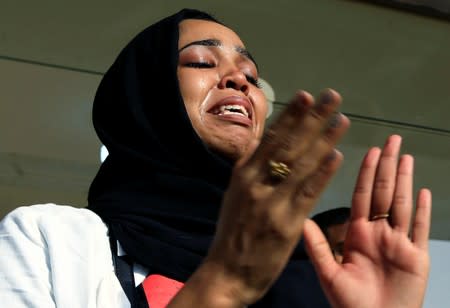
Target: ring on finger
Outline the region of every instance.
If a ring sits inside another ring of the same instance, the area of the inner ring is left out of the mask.
[[[273,179],[278,180],[278,181],[283,180],[291,173],[291,169],[286,164],[282,162],[278,162],[273,160],[269,160],[269,171],[270,175]]]
[[[380,214],[373,215],[370,217],[370,221],[373,221],[381,219],[386,219],[390,217],[389,213],[382,213]]]

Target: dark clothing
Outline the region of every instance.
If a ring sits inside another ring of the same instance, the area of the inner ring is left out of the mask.
[[[317,308],[329,308],[331,307],[326,297],[321,288],[320,284],[313,266],[309,260],[296,260],[289,262],[283,273],[278,280],[261,301],[252,306],[256,308],[282,307]]]
[[[109,155],[101,167],[90,188],[88,208],[97,213],[111,228],[127,254],[150,270],[184,282],[197,267],[206,253],[213,236],[223,193],[228,184],[232,165],[209,151],[195,132],[187,115],[178,85],[177,73],[178,53],[178,23],[187,18],[209,18],[205,13],[189,10],[184,10],[149,27],[137,35],[121,52],[102,80],[96,94],[93,109],[93,123],[99,138],[108,149]]]

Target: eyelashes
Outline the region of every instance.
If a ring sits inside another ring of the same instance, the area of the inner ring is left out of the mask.
[[[185,65],[186,67],[199,68],[213,68],[214,66],[215,65],[205,62],[192,62],[190,63],[186,63]]]
[[[246,75],[246,78],[248,82],[249,82],[258,88],[261,88],[262,86],[259,80],[250,75]]]
[[[192,68],[203,69],[212,68],[216,65],[206,62],[191,62],[184,64],[184,66]],[[261,84],[258,79],[249,74],[245,74],[247,81],[258,88],[261,88]]]

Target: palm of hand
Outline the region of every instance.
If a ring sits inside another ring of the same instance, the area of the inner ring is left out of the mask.
[[[316,224],[311,221],[305,221],[304,232],[306,246],[317,272],[325,293],[334,307],[374,307],[378,308],[421,307],[426,289],[429,267],[428,244],[431,210],[431,192],[426,189],[420,190],[416,202],[416,211],[411,225],[413,197],[413,158],[409,155],[403,155],[397,163],[401,141],[400,136],[392,136],[386,143],[382,151],[377,148],[370,149],[361,166],[352,201],[351,217],[344,247],[344,259],[342,264],[338,264],[331,253],[326,239]],[[411,226],[411,237],[407,237]]]
[[[429,261],[427,253],[413,244],[404,232],[390,227],[386,220],[372,221],[359,220],[351,223],[347,234],[344,261],[342,265],[324,286],[325,290],[332,302],[333,306],[342,307],[420,307],[424,294],[429,268]],[[346,290],[355,290],[350,293]],[[360,292],[361,287],[364,297]]]

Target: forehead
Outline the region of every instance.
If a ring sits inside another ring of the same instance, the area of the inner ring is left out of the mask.
[[[179,25],[179,42],[178,44],[179,48],[186,45],[191,42],[196,41],[207,39],[216,39],[220,41],[224,45],[230,45],[235,46],[244,47],[244,44],[236,33],[230,29],[220,24],[211,21],[194,19],[187,19],[182,21]]]

